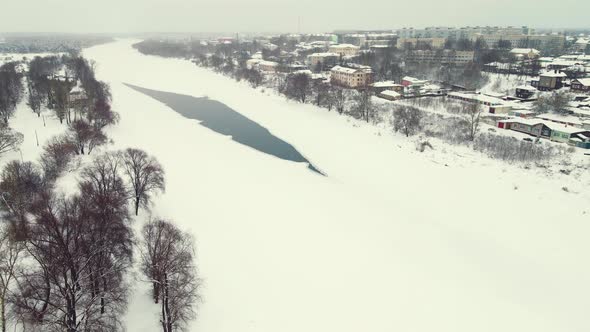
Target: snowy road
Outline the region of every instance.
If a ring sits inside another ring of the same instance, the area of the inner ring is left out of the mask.
[[[193,330],[202,332],[273,331],[291,332],[464,331],[590,331],[587,311],[590,305],[590,270],[587,257],[590,250],[590,198],[587,184],[560,175],[547,178],[484,158],[448,147],[436,146],[434,151],[419,154],[409,140],[308,105],[285,101],[282,97],[265,94],[184,61],[143,56],[131,48],[132,41],[123,40],[87,49],[83,54],[97,62],[99,78],[111,84],[115,108],[121,115],[121,123],[109,131],[116,148],[141,147],[158,158],[167,172],[167,193],[158,198],[153,213],[173,220],[196,235],[200,273],[204,280],[203,303]],[[122,84],[126,82],[140,87],[218,100],[263,126],[292,145],[331,176],[323,178],[305,169],[306,165],[282,160],[246,147],[177,114],[163,104]],[[153,331],[158,321],[148,313],[155,310],[139,287],[130,305],[128,332]],[[567,185],[570,194],[560,189]]]

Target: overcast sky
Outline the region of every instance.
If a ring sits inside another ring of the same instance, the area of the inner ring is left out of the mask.
[[[527,25],[533,27],[560,28],[590,28],[590,0],[391,0],[165,0],[2,0],[0,6],[0,32],[236,32],[297,32],[300,17],[301,32],[331,31],[335,29],[391,29],[401,27],[484,25]]]

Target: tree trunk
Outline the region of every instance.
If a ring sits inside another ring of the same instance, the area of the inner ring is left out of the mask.
[[[5,306],[6,308],[4,294],[2,294],[2,298],[0,300],[0,315],[1,319],[0,324],[2,328],[2,332],[6,332],[6,319]]]
[[[135,199],[135,215],[138,216],[138,213],[140,201],[140,197],[138,194]]]
[[[103,282],[103,288],[101,296],[101,302],[100,300],[101,306],[101,314],[103,314],[106,312],[105,305],[106,307],[105,295],[107,292],[107,282],[106,277],[103,276],[102,278]]]

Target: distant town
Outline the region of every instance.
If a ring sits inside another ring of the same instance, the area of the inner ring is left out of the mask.
[[[339,31],[321,34],[286,34],[271,36],[261,36],[208,38],[152,38],[135,46],[143,53],[190,58],[197,64],[236,76],[250,81],[254,86],[266,85],[302,102],[309,102],[312,97],[318,106],[334,107],[329,91],[336,90],[336,99],[343,99],[342,94],[367,93],[383,100],[417,103],[416,98],[440,98],[448,103],[477,104],[482,112],[481,120],[500,129],[515,131],[533,136],[537,141],[542,138],[590,150],[590,36],[587,31],[553,32],[538,32],[528,27],[486,27],[451,27],[405,28],[388,31]],[[360,112],[349,112],[368,121],[372,114],[362,107]]]

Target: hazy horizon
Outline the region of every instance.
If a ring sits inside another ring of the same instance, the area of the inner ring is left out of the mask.
[[[313,1],[305,0],[287,0],[280,2],[265,0],[255,0],[247,2],[235,0],[206,0],[194,2],[189,0],[129,0],[124,2],[111,0],[106,0],[89,9],[86,2],[69,0],[26,0],[5,3],[2,7],[3,13],[9,13],[0,22],[0,33],[35,33],[51,31],[57,33],[106,33],[110,34],[165,33],[219,33],[242,32],[249,33],[264,32],[268,33],[291,32],[311,33],[338,30],[387,30],[405,27],[446,26],[526,26],[542,29],[577,29],[590,28],[588,17],[590,2],[567,0],[561,2],[524,0],[516,2],[505,0],[483,3],[464,0],[441,2],[433,0],[411,3],[395,3],[383,0],[370,0],[346,5],[334,0]],[[576,8],[573,12],[555,17],[555,13],[563,12],[565,8]]]

